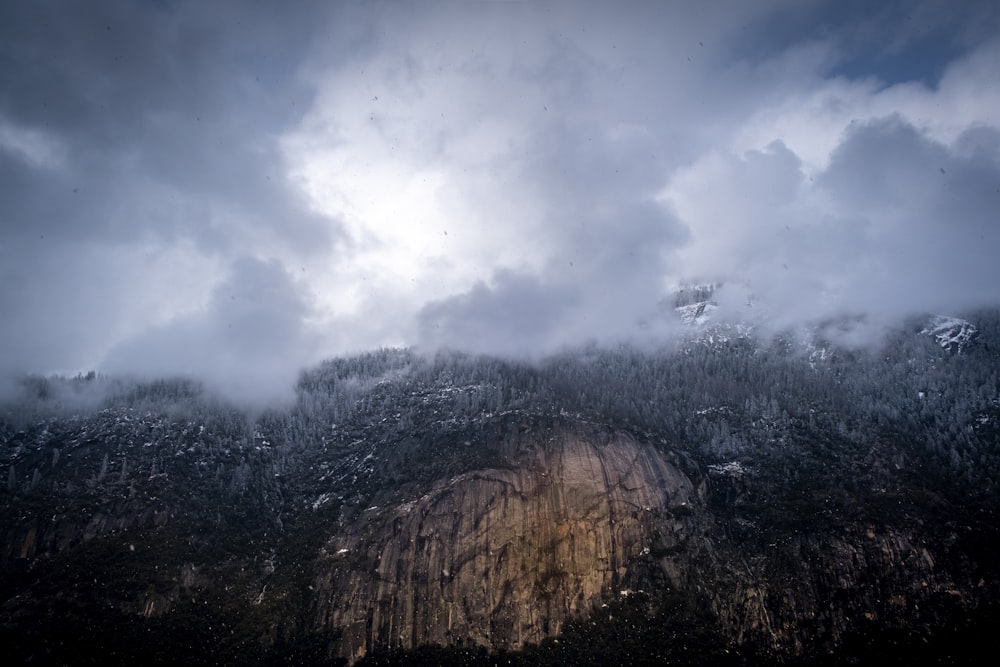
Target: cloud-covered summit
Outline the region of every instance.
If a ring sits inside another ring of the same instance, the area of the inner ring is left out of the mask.
[[[238,371],[240,354],[280,371],[266,377],[294,378],[294,368],[326,355],[390,344],[445,345],[487,352],[536,355],[585,341],[670,335],[656,314],[671,286],[694,278],[743,285],[769,306],[777,324],[861,311],[891,318],[917,310],[959,309],[1000,302],[998,207],[1000,203],[1000,12],[992,2],[835,3],[831,2],[585,3],[293,3],[285,6],[117,0],[97,6],[61,2],[9,3],[0,10],[0,303],[0,372],[205,368],[216,380]],[[222,295],[259,291],[248,316]],[[235,336],[220,326],[241,321]]]
[[[662,195],[692,231],[693,239],[680,253],[682,268],[715,278],[736,277],[744,282],[788,324],[832,315],[869,314],[892,318],[927,310],[962,310],[996,303],[998,279],[991,249],[1000,247],[1000,226],[993,211],[1000,202],[1000,155],[995,148],[1000,134],[995,128],[975,127],[949,145],[936,141],[896,115],[851,124],[823,169],[810,172],[800,158],[781,142],[741,155],[712,155],[677,173]],[[710,197],[724,187],[725,196]]]

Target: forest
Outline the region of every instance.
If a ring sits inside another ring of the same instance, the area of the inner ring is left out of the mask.
[[[141,380],[87,374],[74,377],[25,377],[0,411],[0,465],[7,480],[0,495],[5,640],[23,632],[41,645],[60,645],[49,633],[69,633],[25,622],[50,613],[68,585],[77,606],[60,611],[68,620],[94,624],[93,607],[112,599],[117,614],[147,617],[147,632],[179,622],[182,606],[164,590],[145,595],[147,608],[137,608],[129,586],[155,580],[158,562],[212,562],[213,578],[249,588],[253,578],[236,570],[253,562],[285,596],[243,611],[235,598],[205,585],[218,626],[232,629],[219,648],[258,661],[310,651],[333,639],[315,635],[308,616],[309,572],[300,555],[320,547],[314,528],[395,488],[400,498],[417,496],[441,478],[507,464],[488,448],[476,446],[485,430],[499,423],[569,421],[604,425],[679,455],[693,479],[708,479],[712,508],[726,518],[724,530],[748,552],[763,552],[779,536],[839,530],[874,521],[896,525],[942,523],[941,541],[959,540],[976,576],[998,587],[997,572],[983,567],[996,543],[1000,487],[1000,311],[980,311],[964,316],[976,334],[952,346],[927,333],[926,319],[913,319],[876,346],[850,349],[817,339],[805,348],[789,338],[719,337],[693,336],[656,348],[590,346],[531,362],[440,351],[430,355],[411,349],[385,349],[325,362],[302,372],[291,404],[261,409],[230,403],[192,378]],[[657,598],[644,616],[654,626],[680,627],[705,611],[696,603],[682,620],[672,610],[689,602]],[[108,545],[133,545],[141,531],[159,531],[155,551],[120,563]],[[368,658],[370,664],[446,663],[438,648]],[[77,546],[86,550],[90,570],[108,575],[93,581],[65,575]],[[531,648],[535,665],[576,650],[571,643]],[[710,623],[686,635],[708,646],[717,631]],[[477,650],[452,648],[449,660],[476,662]],[[169,598],[174,614],[158,618],[155,605]],[[730,657],[709,652],[703,664],[729,664]],[[131,640],[123,655],[136,656],[147,650]],[[269,636],[268,651],[255,655],[259,635]],[[681,651],[676,664],[687,664],[691,656]],[[39,519],[52,515],[49,529]]]

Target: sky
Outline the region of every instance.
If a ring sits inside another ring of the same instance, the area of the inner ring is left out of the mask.
[[[662,339],[674,332],[670,294],[691,282],[723,282],[720,303],[751,301],[777,328],[859,313],[883,321],[923,312],[956,312],[1000,303],[1000,7],[994,0],[942,1],[761,0],[757,2],[321,1],[41,0],[0,3],[0,376],[34,373],[193,374],[237,395],[262,396],[288,391],[300,368],[326,358],[394,344],[534,358],[579,344]]]

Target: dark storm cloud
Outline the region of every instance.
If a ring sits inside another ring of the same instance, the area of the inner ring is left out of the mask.
[[[425,306],[420,313],[420,333],[425,345],[437,345],[486,353],[518,356],[531,355],[564,343],[562,328],[570,311],[576,309],[583,294],[567,283],[556,286],[544,283],[538,277],[499,270],[490,284],[478,283],[467,293]]]
[[[0,119],[8,125],[44,133],[59,149],[63,162],[41,175],[38,167],[5,155],[1,195],[7,204],[3,225],[8,234],[51,234],[68,241],[101,237],[120,242],[145,235],[166,236],[191,235],[212,247],[227,248],[240,243],[237,234],[270,231],[272,236],[304,248],[327,240],[329,226],[307,213],[299,197],[285,186],[272,136],[305,109],[309,93],[295,86],[290,66],[296,62],[298,44],[308,33],[308,24],[235,9],[222,3],[133,3],[42,2],[5,4],[0,21],[3,46],[0,50]]]
[[[997,129],[977,128],[958,140],[954,148],[935,143],[895,116],[853,128],[833,157],[829,168],[818,183],[837,200],[850,202],[854,217],[842,219],[841,224],[858,226],[864,240],[854,249],[847,245],[839,249],[856,271],[847,274],[853,284],[848,296],[855,308],[899,314],[925,309],[961,310],[1000,302],[1000,264],[995,259],[1000,240],[1000,133]]]
[[[755,60],[762,60],[809,42],[828,42],[833,49],[832,57],[827,60],[822,74],[856,79],[874,77],[886,85],[916,81],[935,86],[950,63],[975,45],[994,38],[1000,30],[1000,15],[993,0],[966,0],[958,7],[953,3],[940,0],[886,0],[876,4],[862,0],[845,0],[838,2],[808,0],[804,2],[779,2],[765,8],[747,21],[746,28],[732,44],[733,50]]]
[[[150,255],[158,259],[161,271],[189,271],[189,257],[223,265],[239,254],[295,253],[306,256],[327,251],[339,236],[337,223],[311,212],[302,194],[288,182],[276,138],[307,109],[310,92],[296,82],[295,71],[315,27],[316,14],[292,13],[277,5],[191,2],[141,3],[122,1],[94,3],[71,2],[4,3],[0,11],[0,199],[5,203],[0,220],[0,306],[15,314],[0,331],[3,348],[0,370],[77,370],[98,364],[103,348],[142,321],[142,308],[151,306],[137,286],[149,280]]]

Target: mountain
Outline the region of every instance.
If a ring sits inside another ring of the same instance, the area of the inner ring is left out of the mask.
[[[735,340],[741,340],[756,344],[768,337],[759,332],[770,328],[765,311],[748,290],[743,309],[722,309],[714,297],[724,287],[724,283],[702,283],[680,286],[673,292],[673,314],[687,329],[684,339],[693,343],[712,347],[725,346]],[[863,329],[869,318],[863,315],[845,315],[838,318],[828,318],[799,326],[794,330],[774,331],[775,338],[807,352],[814,361],[825,359],[831,352],[834,344],[845,339],[850,340],[856,329]],[[959,317],[939,315],[924,315],[923,326],[919,333],[934,338],[945,350],[960,353],[976,339],[979,331],[973,323]]]
[[[7,482],[0,500],[0,634],[11,663],[372,664],[595,664],[897,663],[956,660],[992,646],[1000,581],[1000,379],[1000,313],[984,310],[949,324],[948,342],[968,330],[960,345],[943,345],[938,325],[908,324],[872,350],[828,345],[822,358],[784,341],[743,338],[658,349],[588,347],[531,364],[447,352],[426,358],[408,350],[385,350],[327,362],[302,374],[293,406],[253,412],[228,404],[188,379],[136,382],[99,377],[26,379],[0,420],[0,460]]]

